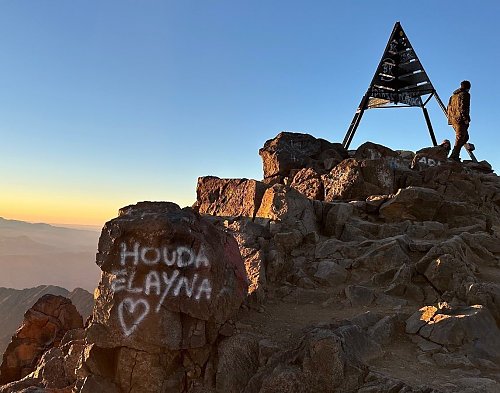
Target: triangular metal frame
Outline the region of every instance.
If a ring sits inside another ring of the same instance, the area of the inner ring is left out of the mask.
[[[433,145],[437,146],[437,143],[427,109],[424,107],[434,96],[446,116],[446,108],[436,91],[408,39],[400,23],[396,22],[378,67],[367,91],[363,97],[359,105],[343,141],[344,148],[348,149],[361,120],[365,109],[392,107],[398,108],[407,107],[421,107],[427,124]]]

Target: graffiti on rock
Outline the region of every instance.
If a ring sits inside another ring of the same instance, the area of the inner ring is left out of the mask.
[[[120,247],[120,265],[124,268],[115,272],[111,284],[112,293],[125,293],[126,295],[118,305],[117,311],[118,317],[123,333],[127,337],[131,335],[153,310],[157,314],[168,297],[178,297],[183,296],[188,299],[194,301],[210,300],[212,292],[212,285],[209,277],[204,277],[211,266],[202,246],[197,252],[191,248],[184,246],[170,247],[166,246],[160,247],[141,246],[137,241],[131,248],[123,242]]]

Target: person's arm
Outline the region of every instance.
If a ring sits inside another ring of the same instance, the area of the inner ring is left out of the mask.
[[[467,124],[470,123],[470,95],[471,94],[467,93],[464,98],[464,111],[466,115],[467,123]]]
[[[469,114],[470,110],[470,96],[471,95],[466,92],[461,93],[463,94],[459,94],[457,105],[458,107],[458,112],[460,115],[460,120],[467,124],[470,122],[470,118]]]

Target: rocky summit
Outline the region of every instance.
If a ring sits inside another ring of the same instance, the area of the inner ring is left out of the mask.
[[[105,224],[101,234],[96,261],[102,273],[95,295],[94,310],[84,329],[69,330],[58,344],[36,356],[15,380],[0,388],[0,392],[240,392],[249,393],[320,392],[403,393],[500,392],[500,180],[486,161],[455,163],[432,147],[414,152],[393,150],[367,141],[355,151],[346,151],[342,146],[305,134],[285,132],[266,142],[259,152],[263,161],[263,180],[200,177],[197,184],[197,200],[193,207],[182,209],[170,202],[143,202],[121,209],[118,217]]]

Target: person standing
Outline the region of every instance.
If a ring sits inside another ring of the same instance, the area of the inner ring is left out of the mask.
[[[470,121],[470,96],[469,92],[471,84],[468,80],[462,81],[459,89],[455,90],[449,100],[447,109],[448,123],[450,126],[451,124],[455,131],[455,145],[449,158],[460,163],[460,151],[469,138],[468,130]]]

